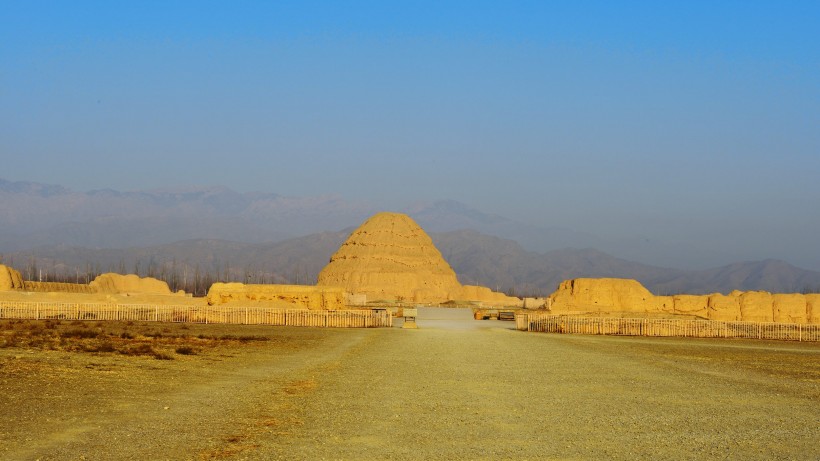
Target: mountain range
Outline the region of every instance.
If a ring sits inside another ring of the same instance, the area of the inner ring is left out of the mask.
[[[354,227],[379,210],[370,204],[346,200],[338,196],[290,197],[266,193],[239,193],[223,187],[200,187],[128,192],[110,190],[79,192],[55,185],[0,180],[0,252],[4,261],[24,271],[33,269],[34,261],[39,270],[78,274],[89,269],[134,272],[156,271],[210,272],[223,279],[277,283],[314,283],[317,275]],[[463,284],[476,284],[519,295],[547,295],[563,280],[578,277],[621,277],[637,279],[656,294],[727,292],[735,289],[789,292],[820,290],[820,272],[798,268],[780,260],[741,262],[705,270],[686,270],[630,261],[595,248],[606,247],[608,242],[589,234],[559,227],[539,228],[496,215],[484,213],[452,200],[415,205],[403,211],[415,219],[430,235]]]

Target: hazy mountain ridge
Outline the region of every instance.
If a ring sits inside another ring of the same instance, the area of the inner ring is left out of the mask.
[[[35,257],[41,267],[55,266],[76,271],[89,266],[107,269],[144,270],[150,261],[191,266],[218,273],[228,268],[236,279],[249,275],[278,282],[312,282],[350,231],[326,231],[357,226],[377,210],[368,204],[349,201],[337,196],[291,197],[259,192],[239,193],[225,187],[185,187],[128,192],[109,190],[78,192],[59,186],[0,180],[0,252],[22,270]],[[820,272],[801,269],[777,260],[737,263],[704,270],[689,271],[633,262],[600,250],[608,244],[592,235],[558,227],[540,228],[470,208],[452,199],[414,205],[406,210],[430,235],[464,284],[477,284],[520,294],[548,294],[563,280],[578,277],[624,277],[637,279],[657,294],[722,292],[759,289],[784,292],[820,289]]]
[[[377,210],[366,204],[346,201],[336,196],[291,197],[259,192],[239,193],[224,187],[189,187],[145,191],[123,192],[107,189],[80,193],[60,186],[51,186],[28,182],[13,182],[0,179],[0,251],[14,251],[48,245],[61,244],[97,248],[159,245],[188,239],[223,239],[256,243],[282,240],[286,238],[356,225]]]
[[[658,291],[662,293],[675,293],[694,288],[701,293],[720,292],[725,292],[736,289],[741,291],[760,290],[776,292],[801,292],[805,291],[820,292],[820,272],[808,270],[796,267],[784,261],[772,259],[761,261],[740,262],[725,266],[691,273],[686,272],[677,277],[671,279],[658,281],[656,285]]]
[[[763,290],[773,292],[800,292],[808,290],[820,293],[820,272],[798,268],[782,261],[772,260],[745,262],[704,270],[689,271],[652,266],[621,259],[595,249],[564,249],[541,253],[527,251],[515,242],[469,231],[461,231],[430,235],[457,273],[463,283],[479,282],[492,288],[513,289],[519,294],[546,294],[552,292],[562,280],[583,277],[603,277],[630,278],[638,280],[654,293],[660,295],[684,293],[701,294],[720,292]]]
[[[0,178],[0,192],[23,194],[24,193],[46,197],[68,193],[70,192],[68,189],[62,186],[54,185],[48,185],[26,181],[10,181]]]
[[[85,192],[73,191],[64,187],[27,182],[13,182],[0,179],[0,234],[15,237],[0,237],[0,251],[9,251],[54,244],[63,244],[96,247],[121,247],[137,245],[156,245],[188,239],[211,238],[251,242],[266,242],[358,225],[368,217],[381,210],[369,204],[346,200],[337,196],[288,197],[276,194],[259,192],[239,193],[221,186],[186,187],[126,192],[108,189]],[[407,213],[429,232],[445,232],[463,229],[472,229],[487,234],[513,239],[532,251],[544,251],[567,247],[603,246],[601,239],[590,234],[557,227],[544,228],[515,221],[499,215],[485,213],[453,200],[440,200],[432,202],[416,204],[403,210],[391,210]],[[118,229],[117,220],[127,224]]]
[[[485,234],[492,235],[514,240],[527,250],[541,252],[555,249],[594,246],[605,243],[599,237],[586,233],[560,227],[539,227],[515,221],[498,215],[484,213],[452,200],[439,200],[434,202],[414,205],[405,211],[428,232],[446,232],[467,229],[475,230]]]
[[[240,193],[222,186],[184,186],[172,188],[125,192],[108,189],[85,192],[73,191],[64,187],[27,182],[13,182],[0,179],[0,253],[47,245],[60,244],[93,247],[151,246],[192,239],[221,239],[255,243],[280,241],[287,238],[359,225],[368,217],[382,210],[368,203],[348,200],[335,195],[293,197],[261,192]],[[700,268],[720,265],[742,259],[681,243],[656,241],[636,236],[626,239],[606,240],[592,234],[558,226],[542,227],[483,212],[451,199],[411,205],[405,209],[387,210],[407,213],[429,232],[446,232],[465,229],[514,240],[527,250],[541,253],[564,248],[595,248],[622,258],[656,266]]]
[[[797,292],[820,289],[820,272],[804,270],[776,260],[740,263],[702,271],[687,271],[649,266],[620,259],[594,249],[564,249],[541,254],[525,250],[516,242],[471,231],[455,231],[430,234],[436,245],[456,272],[461,283],[481,285],[519,295],[546,295],[555,290],[562,280],[581,277],[617,277],[637,279],[656,294],[729,292],[733,290],[763,290],[775,292]],[[4,255],[4,260],[24,272],[24,276],[37,276],[25,272],[33,260],[40,269],[52,270],[56,268],[69,274],[91,268],[101,272],[109,270],[146,273],[151,265],[156,275],[165,270],[210,272],[219,279],[260,283],[315,283],[318,274],[353,229],[315,234],[274,243],[244,243],[215,239],[187,240],[161,246],[120,249],[92,249],[64,246],[41,247],[35,250]]]

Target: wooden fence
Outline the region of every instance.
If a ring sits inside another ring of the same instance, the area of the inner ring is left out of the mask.
[[[516,315],[516,325],[519,330],[541,332],[598,335],[628,335],[635,336],[717,338],[735,338],[803,341],[820,341],[820,324],[763,323],[753,322],[736,322],[701,320],[629,318],[603,318],[528,313]]]
[[[305,326],[318,327],[361,328],[392,327],[392,317],[388,311],[380,310],[314,310],[255,307],[225,307],[177,305],[173,306],[138,304],[19,302],[0,301],[0,319],[42,319],[176,322],[228,324],[253,324],[283,326]]]

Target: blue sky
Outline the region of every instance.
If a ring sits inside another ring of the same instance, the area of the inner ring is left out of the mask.
[[[642,238],[724,253],[731,259],[779,258],[820,271],[820,31],[820,3],[751,1],[613,2],[26,2],[3,1],[0,12],[0,178],[60,184],[79,190],[110,188],[128,190],[181,185],[224,185],[240,191],[258,190],[288,195],[336,194],[396,209],[413,202],[446,198],[537,225],[567,227],[613,239]]]

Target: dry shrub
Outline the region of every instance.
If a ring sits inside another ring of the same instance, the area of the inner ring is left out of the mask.
[[[85,338],[95,338],[101,335],[99,332],[93,330],[75,329],[67,330],[62,332],[61,336],[68,338],[76,338],[80,339]]]
[[[28,343],[27,346],[33,348],[44,348],[49,342],[45,341],[43,337],[37,336],[35,337],[29,337]]]
[[[175,351],[177,354],[186,355],[196,355],[196,351],[194,348],[187,346],[182,346],[177,348],[176,347]]]
[[[124,355],[136,356],[143,355],[152,355],[156,353],[156,352],[151,344],[142,343],[128,346],[120,350],[119,352]]]
[[[111,342],[107,341],[103,341],[96,346],[96,352],[116,352],[117,350],[113,344]]]
[[[223,335],[217,338],[223,340],[233,340],[242,342],[257,341],[268,341],[269,338],[262,336],[244,335],[240,336],[232,335]]]
[[[0,347],[7,348],[13,347],[17,347],[21,342],[20,335],[16,332],[14,332],[8,336],[4,338],[4,342],[0,343]]]
[[[42,324],[38,322],[29,322],[25,324],[23,324],[22,328],[26,329],[31,331],[31,334],[36,334],[41,332],[45,329],[43,324]]]
[[[119,350],[120,353],[124,355],[135,356],[152,356],[157,359],[162,360],[173,360],[173,357],[161,351],[154,349],[152,345],[143,343],[142,344],[134,345]]]

